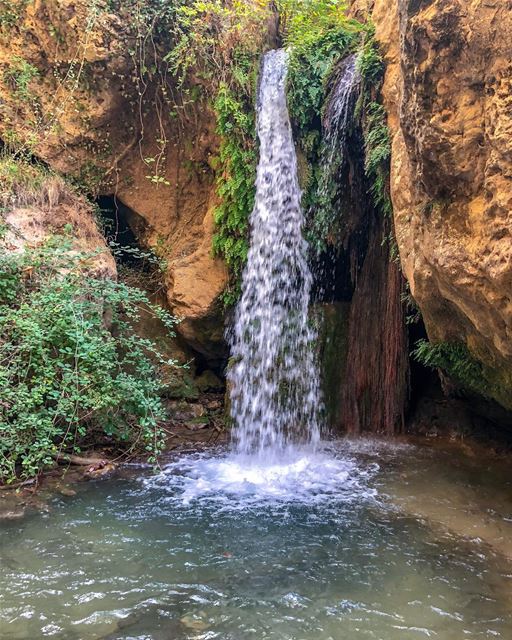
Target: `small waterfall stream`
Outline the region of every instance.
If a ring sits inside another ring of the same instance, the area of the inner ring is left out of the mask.
[[[347,139],[348,129],[353,119],[355,102],[358,94],[361,77],[356,66],[356,55],[352,54],[345,59],[339,69],[337,79],[333,86],[329,99],[326,104],[326,108],[323,119],[323,129],[324,151],[322,161],[323,165],[334,163],[336,154],[343,153],[345,144]]]
[[[232,341],[233,364],[228,375],[231,392],[231,415],[235,424],[234,435],[237,452],[242,453],[277,453],[295,441],[315,443],[320,439],[319,412],[321,406],[319,378],[315,363],[313,347],[314,333],[307,322],[312,277],[307,260],[308,246],[302,235],[304,218],[300,203],[301,197],[297,173],[297,162],[286,100],[285,86],[288,54],[283,50],[274,50],[264,56],[257,109],[257,126],[260,143],[260,157],[257,176],[255,205],[251,218],[251,240],[247,265],[243,275],[242,296],[236,311]]]
[[[346,181],[342,177],[342,172],[347,163],[348,155],[347,142],[354,119],[355,105],[360,92],[361,77],[356,65],[356,56],[353,54],[348,56],[337,66],[325,106],[322,122],[322,144],[319,177],[315,203],[309,213],[318,251],[327,249],[326,243],[336,245],[345,232],[342,226],[344,215],[343,191],[346,187]]]

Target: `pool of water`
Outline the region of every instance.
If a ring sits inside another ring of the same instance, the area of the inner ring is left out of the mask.
[[[54,497],[49,513],[35,513],[22,521],[0,524],[0,636],[1,640],[51,638],[71,640],[107,639],[170,640],[411,640],[429,637],[444,640],[512,638],[512,499],[509,466],[460,453],[409,445],[386,446],[364,441],[325,444],[317,453],[297,448],[285,460],[258,462],[230,456],[221,450],[208,454],[191,454],[170,462],[157,476],[146,470],[117,479],[87,483],[75,497]]]

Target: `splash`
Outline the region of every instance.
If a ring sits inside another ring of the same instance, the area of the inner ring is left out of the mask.
[[[320,439],[319,412],[321,407],[320,388],[313,347],[315,335],[308,322],[308,311],[312,278],[307,259],[307,244],[303,237],[304,216],[300,206],[301,194],[298,182],[296,157],[286,100],[287,53],[283,50],[275,50],[264,55],[257,108],[257,126],[260,143],[260,157],[257,175],[255,204],[251,217],[251,239],[247,265],[243,275],[242,296],[236,311],[232,339],[232,365],[228,375],[235,447],[238,453],[257,454],[261,457],[280,456],[290,444],[297,441],[315,444]]]
[[[313,451],[310,445],[297,445],[286,449],[278,460],[262,461],[258,456],[223,452],[213,456],[209,453],[195,453],[181,457],[165,466],[161,474],[144,481],[147,486],[155,488],[162,487],[169,495],[169,500],[180,504],[213,507],[217,512],[236,513],[270,508],[274,510],[286,509],[292,506],[312,507],[319,506],[325,516],[333,507],[337,511],[341,505],[360,505],[376,500],[377,492],[371,482],[379,470],[379,465],[373,460],[362,462],[358,457],[358,450],[352,455],[352,442],[322,443]],[[370,452],[374,452],[375,445],[371,443]]]

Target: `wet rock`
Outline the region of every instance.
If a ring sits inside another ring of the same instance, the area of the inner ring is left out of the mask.
[[[64,486],[58,488],[59,493],[64,496],[74,496],[78,493],[75,490],[68,486]]]
[[[0,509],[0,521],[12,521],[21,519],[26,515],[26,511],[25,507],[20,506],[15,508],[4,510]]]
[[[169,381],[166,387],[165,392],[166,396],[173,399],[181,399],[191,401],[199,400],[199,389],[197,384],[193,377],[188,372],[179,370],[169,377]]]
[[[111,463],[108,463],[100,465],[94,465],[86,469],[84,473],[85,476],[91,478],[97,478],[104,477],[113,473],[117,468],[115,464]]]
[[[209,425],[210,420],[209,420],[208,416],[201,416],[190,421],[185,424],[186,428],[192,431],[196,431],[207,428]]]
[[[211,626],[206,617],[206,613],[201,611],[197,613],[191,613],[187,614],[180,619],[180,621],[186,628],[191,629],[197,631],[203,631],[207,629]]]
[[[174,421],[187,422],[206,415],[206,409],[203,405],[198,403],[176,402],[172,402],[167,405]]]
[[[223,407],[223,400],[219,398],[211,398],[213,399],[208,399],[205,404],[206,408],[210,411],[214,411],[216,412],[220,411]]]

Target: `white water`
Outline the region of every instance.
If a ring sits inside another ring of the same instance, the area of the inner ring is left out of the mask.
[[[342,179],[342,172],[346,164],[347,156],[347,142],[354,117],[355,104],[360,91],[361,77],[356,66],[356,56],[352,55],[347,57],[339,67],[327,100],[322,120],[322,148],[320,162],[319,180],[315,202],[309,214],[312,221],[313,233],[318,242],[317,251],[327,250],[326,239],[330,238],[329,243],[336,247],[343,232],[344,202],[343,194],[347,186],[347,181]],[[335,273],[322,273],[321,280],[334,286]]]
[[[298,441],[315,445],[320,439],[319,415],[321,407],[319,379],[314,357],[313,346],[315,335],[308,323],[308,311],[312,278],[307,259],[307,244],[302,235],[304,219],[300,204],[301,196],[297,174],[297,162],[287,107],[285,90],[287,59],[284,49],[266,53],[263,61],[257,112],[257,126],[260,143],[260,157],[257,175],[255,205],[251,217],[251,239],[247,265],[243,275],[242,296],[236,311],[232,339],[232,365],[228,374],[235,446],[237,452],[244,455],[255,454],[262,460],[279,459],[290,445]]]
[[[303,236],[304,218],[297,172],[297,162],[286,100],[287,52],[279,50],[267,53],[263,61],[257,108],[257,126],[260,143],[260,157],[257,175],[255,204],[251,217],[251,243],[242,284],[242,296],[236,311],[232,337],[232,364],[228,374],[234,446],[231,451],[185,456],[167,465],[162,474],[149,482],[169,490],[171,502],[213,506],[221,512],[243,512],[260,508],[287,509],[291,505],[320,506],[326,517],[332,505],[348,504],[360,506],[374,499],[375,492],[368,483],[378,470],[376,462],[365,466],[352,455],[354,445],[332,444],[320,440],[320,419],[322,408],[318,370],[314,355],[315,334],[309,323],[309,309],[312,277],[308,264],[308,245]],[[336,151],[343,147],[350,120],[357,77],[354,58],[347,61],[332,92],[327,119],[330,129],[324,133],[328,142]],[[343,141],[336,141],[336,135],[343,136]]]
[[[378,463],[361,464],[353,454],[354,445],[349,442],[339,443],[323,443],[313,451],[310,444],[290,446],[283,452],[278,460],[269,459],[264,462],[258,455],[223,453],[212,456],[211,452],[183,456],[167,465],[161,474],[147,481],[148,486],[165,488],[170,493],[169,501],[187,505],[193,503],[214,506],[221,512],[242,512],[269,507],[277,509],[293,505],[312,506],[319,505],[326,515],[333,504],[339,509],[339,505],[349,503],[360,505],[374,499],[376,492],[369,482],[379,470]]]
[[[361,78],[356,66],[356,55],[346,57],[338,79],[333,88],[327,104],[323,119],[323,142],[324,142],[322,163],[331,164],[336,160],[335,155],[343,154],[350,124],[353,118],[355,100],[358,93]],[[338,157],[337,161],[341,162],[342,158]]]

